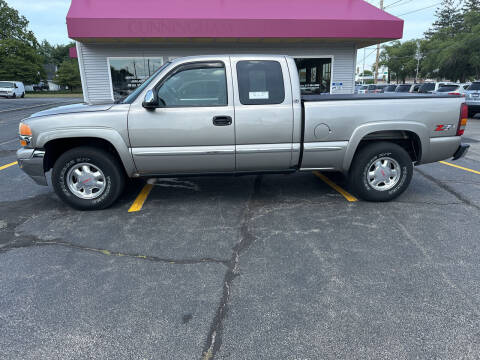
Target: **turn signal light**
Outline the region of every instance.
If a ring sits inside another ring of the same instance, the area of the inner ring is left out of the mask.
[[[21,146],[28,146],[31,140],[32,134],[31,128],[27,125],[23,123],[20,123],[19,128],[20,142]]]
[[[30,127],[27,125],[23,123],[20,123],[19,128],[19,134],[22,136],[32,136],[32,132]]]
[[[468,122],[468,106],[466,103],[462,103],[461,107],[460,116],[457,132],[456,136],[463,136],[465,131],[466,126]]]

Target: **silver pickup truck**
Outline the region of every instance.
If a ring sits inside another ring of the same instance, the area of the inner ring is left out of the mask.
[[[468,110],[462,98],[430,96],[319,96],[301,97],[299,78],[294,59],[287,56],[236,55],[232,56],[204,56],[181,58],[165,64],[129,96],[113,104],[92,105],[82,104],[62,107],[37,113],[20,123],[20,139],[23,146],[17,153],[19,166],[39,184],[47,185],[46,173],[51,170],[52,184],[59,197],[76,209],[103,209],[113,204],[122,192],[127,177],[172,177],[216,174],[289,173],[314,170],[343,172],[348,178],[351,191],[367,201],[389,201],[400,195],[410,184],[414,166],[451,158],[458,159],[464,155],[469,147],[460,143],[467,122]]]

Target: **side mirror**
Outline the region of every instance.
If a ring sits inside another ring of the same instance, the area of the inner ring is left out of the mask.
[[[159,103],[155,93],[151,90],[148,90],[146,94],[144,100],[142,104],[143,107],[150,110],[157,109],[155,108],[159,107]]]

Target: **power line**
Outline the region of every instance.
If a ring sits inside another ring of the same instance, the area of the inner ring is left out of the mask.
[[[422,8],[408,12],[403,14],[397,15],[395,16],[399,17],[414,13],[421,11],[437,6],[441,4],[443,2],[439,2],[432,5]]]

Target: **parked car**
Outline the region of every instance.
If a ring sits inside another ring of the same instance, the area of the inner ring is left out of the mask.
[[[25,88],[23,83],[22,82],[10,81],[0,81],[0,97],[13,98],[15,98],[19,97],[24,98],[25,96]]]
[[[36,91],[48,91],[50,89],[48,83],[44,82],[40,82],[39,84],[33,85],[33,90]]]
[[[410,89],[409,92],[412,93],[418,93],[420,88],[423,85],[421,84],[413,84]]]
[[[361,87],[358,93],[361,94],[366,94],[375,93],[375,91],[377,88],[377,86],[373,84],[369,84],[371,85],[365,85]]]
[[[389,85],[384,89],[384,93],[395,93],[396,91],[396,89],[398,85],[395,84],[391,84]]]
[[[258,55],[181,57],[166,63],[130,95],[114,104],[93,105],[79,104],[42,111],[20,122],[19,131],[22,147],[16,154],[20,167],[39,184],[47,185],[46,174],[52,169],[52,184],[59,197],[71,206],[80,209],[103,209],[113,204],[122,193],[126,177],[171,177],[216,174],[289,173],[317,170],[343,172],[348,178],[351,190],[361,198],[370,201],[390,201],[404,192],[410,184],[413,174],[413,166],[451,158],[460,159],[469,147],[460,143],[467,121],[467,107],[460,97],[417,97],[370,95],[301,96],[300,82],[294,59],[288,56]],[[192,89],[183,85],[192,81],[206,84]]]
[[[455,85],[454,83],[450,82],[425,82],[420,88],[418,92],[421,93],[432,93],[439,90],[438,89],[442,86],[447,85]]]
[[[451,95],[464,96],[465,89],[464,91],[463,87],[459,84],[446,84],[441,86],[435,91],[431,93],[436,94],[446,94]]]
[[[375,90],[374,90],[371,92],[377,94],[381,93],[384,93],[385,88],[389,85],[382,84],[380,85],[376,85]]]
[[[473,82],[468,88],[466,91],[466,104],[468,105],[469,117],[472,118],[476,115],[480,113],[480,81],[476,81],[478,82]]]
[[[354,93],[357,94],[359,93],[359,90],[364,86],[362,85],[355,85],[355,88]]]
[[[396,91],[398,93],[409,93],[411,88],[412,88],[412,84],[401,84],[397,86]]]

